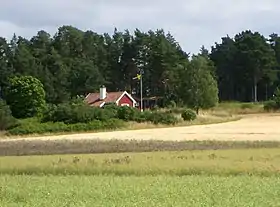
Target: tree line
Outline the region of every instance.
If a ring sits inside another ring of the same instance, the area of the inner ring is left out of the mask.
[[[164,97],[167,102],[186,103],[196,109],[212,105],[218,100],[224,101],[228,100],[243,101],[262,101],[271,98],[280,81],[280,37],[276,34],[272,34],[267,38],[257,32],[243,31],[232,38],[228,36],[221,38],[221,43],[215,43],[209,51],[202,46],[199,53],[192,56],[181,48],[179,44],[171,34],[161,30],[149,31],[145,32],[135,29],[132,33],[127,30],[121,32],[115,29],[113,34],[99,34],[93,31],[83,31],[71,26],[63,26],[58,28],[57,32],[52,36],[45,31],[40,31],[33,37],[29,39],[14,35],[11,41],[0,37],[0,89],[2,98],[6,100],[11,78],[15,76],[32,76],[38,79],[43,85],[47,103],[56,104],[64,103],[75,97],[99,90],[100,85],[105,85],[108,91],[116,91],[125,90],[136,95],[140,94],[139,81],[133,79],[142,69],[143,73],[143,95],[147,97],[154,96]]]

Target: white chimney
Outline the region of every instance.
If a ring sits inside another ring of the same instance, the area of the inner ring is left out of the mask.
[[[106,97],[106,87],[105,86],[101,86],[100,89],[100,100],[104,100]]]

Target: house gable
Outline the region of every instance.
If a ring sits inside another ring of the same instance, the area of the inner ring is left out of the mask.
[[[132,107],[135,107],[136,103],[137,103],[133,97],[128,93],[125,91],[123,92],[111,92],[107,93],[107,95],[105,99],[101,100],[99,94],[100,93],[91,93],[86,96],[86,100],[85,100],[88,104],[92,106],[103,107],[105,103],[115,103],[118,105],[124,104],[128,105],[127,104]]]
[[[123,105],[128,105],[132,107],[135,107],[136,103],[137,103],[133,97],[128,93],[125,90],[122,95],[116,100],[116,104],[120,106]]]

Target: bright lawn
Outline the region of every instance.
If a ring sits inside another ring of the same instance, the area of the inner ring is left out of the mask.
[[[130,176],[126,177],[112,176],[18,176],[2,175],[0,178],[0,206],[3,207],[67,207],[126,207],[155,207],[213,207],[275,207],[280,205],[280,178],[273,177],[269,178],[265,178],[244,176],[228,177],[188,176],[184,177],[168,176],[150,176],[138,177]]]
[[[189,175],[220,175],[224,176],[233,175],[254,175],[263,176],[280,175],[280,150],[279,149],[242,149],[220,150],[198,150],[188,151],[166,152],[127,153],[96,154],[78,155],[58,155],[42,156],[0,157],[0,174],[20,175],[24,174],[35,175],[46,175],[50,174],[55,175],[130,175],[138,176],[151,175],[174,175],[178,176]]]

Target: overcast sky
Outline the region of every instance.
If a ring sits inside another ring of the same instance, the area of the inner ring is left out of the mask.
[[[36,34],[38,30],[43,29],[53,34],[60,25],[72,25],[84,30],[90,29],[100,33],[107,32],[111,34],[115,26],[120,30],[128,29],[133,30],[136,28],[143,30],[162,28],[166,31],[170,31],[186,52],[197,53],[202,44],[208,48],[216,42],[219,42],[221,37],[228,34],[231,36],[243,30],[248,29],[259,31],[265,35],[275,32],[280,33],[280,0],[170,0],[107,0],[7,0],[3,1],[0,8],[0,35],[9,38],[15,33],[28,38]]]

